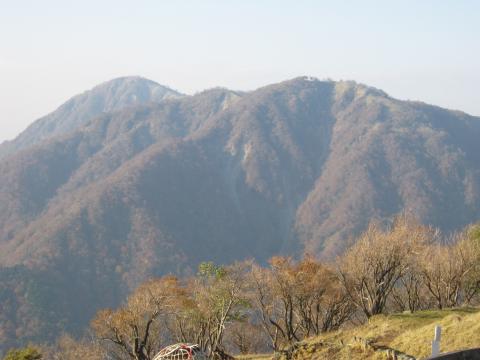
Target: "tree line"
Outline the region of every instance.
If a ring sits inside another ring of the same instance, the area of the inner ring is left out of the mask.
[[[324,262],[307,255],[298,261],[288,257],[273,257],[265,267],[249,260],[224,266],[208,262],[200,264],[197,275],[187,278],[168,276],[149,280],[137,288],[119,308],[100,310],[92,321],[89,337],[78,341],[64,335],[55,345],[41,350],[48,359],[63,360],[86,358],[94,360],[111,359],[151,360],[162,347],[174,342],[196,343],[211,358],[222,358],[227,353],[251,353],[267,351],[280,352],[302,339],[340,328],[346,324],[363,321],[377,314],[438,308],[439,309],[478,304],[480,289],[480,225],[469,226],[462,232],[446,237],[434,228],[420,224],[410,216],[402,214],[387,228],[374,223],[340,256],[334,262]]]

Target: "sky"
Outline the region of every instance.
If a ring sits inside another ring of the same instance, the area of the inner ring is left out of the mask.
[[[221,85],[235,90],[251,90],[264,85],[303,75],[315,76],[321,79],[353,80],[379,88],[396,98],[422,101],[480,116],[480,26],[480,1],[474,0],[361,0],[342,1],[272,0],[129,0],[57,0],[0,0],[0,141],[13,138],[34,120],[50,112],[74,95],[113,78],[130,75],[140,75],[188,94]]]

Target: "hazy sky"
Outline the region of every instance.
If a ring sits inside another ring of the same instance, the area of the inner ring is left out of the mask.
[[[41,0],[0,0],[0,141],[13,137],[35,119],[51,111],[73,95],[112,78],[128,75],[141,75],[186,93],[191,93],[215,86],[246,90],[301,75],[312,75],[320,78],[351,79],[381,88],[394,97],[423,101],[480,116],[480,1],[454,0],[341,1],[221,0],[154,0],[150,1],[94,0],[63,1]]]

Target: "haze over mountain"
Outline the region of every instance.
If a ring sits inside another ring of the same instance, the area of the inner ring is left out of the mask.
[[[103,113],[121,109],[130,106],[151,102],[158,102],[165,99],[183,96],[180,93],[149,80],[138,77],[122,77],[99,85],[92,89],[72,98],[61,106],[55,111],[36,121],[24,131],[13,141],[6,141],[0,144],[0,158],[11,153],[36,144],[51,137],[65,134],[87,123],[95,117]]]
[[[0,349],[26,341],[53,338],[62,330],[80,332],[98,308],[117,305],[127,291],[149,276],[173,273],[192,273],[199,262],[209,260],[224,263],[251,257],[263,262],[275,254],[299,254],[304,251],[330,259],[344,249],[351,237],[360,233],[372,218],[386,220],[406,208],[424,222],[450,232],[480,218],[480,118],[416,102],[398,101],[379,90],[353,82],[337,82],[301,77],[244,93],[217,88],[191,96],[183,96],[151,81],[139,78],[125,78],[106,83],[74,98],[46,117],[37,121],[16,139],[0,146],[0,301]]]

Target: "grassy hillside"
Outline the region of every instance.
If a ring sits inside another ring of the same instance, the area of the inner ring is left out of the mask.
[[[366,324],[360,326],[333,332],[298,343],[293,348],[291,353],[281,357],[295,359],[387,359],[387,349],[393,349],[400,353],[407,354],[418,359],[426,358],[430,353],[430,343],[433,337],[435,324],[441,325],[442,331],[441,351],[446,352],[468,348],[480,347],[480,308],[463,308],[459,309],[438,311],[423,311],[413,314],[405,313],[386,316],[382,315],[374,317]],[[256,359],[256,356],[249,356],[248,359]],[[257,358],[265,359],[264,355]]]

